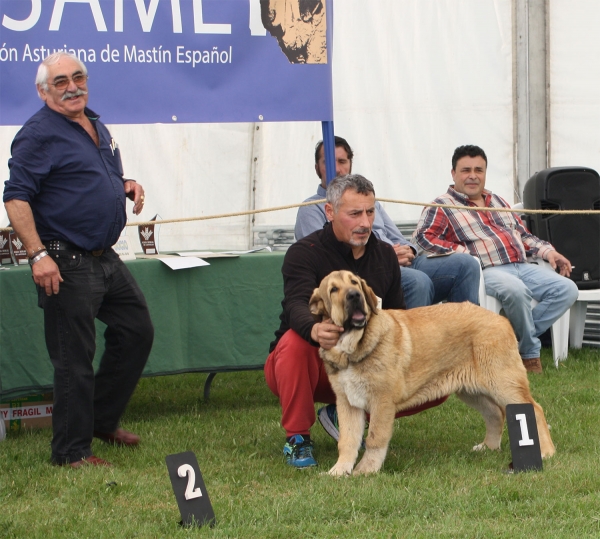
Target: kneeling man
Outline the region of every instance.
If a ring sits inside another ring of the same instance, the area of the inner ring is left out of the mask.
[[[288,464],[300,468],[317,465],[312,453],[313,446],[309,431],[316,420],[314,402],[335,403],[335,396],[318,353],[319,346],[329,350],[336,344],[343,328],[326,321],[316,323],[309,310],[309,301],[314,290],[325,276],[335,270],[349,270],[366,280],[380,300],[383,309],[405,309],[400,280],[400,271],[396,254],[392,245],[378,240],[371,232],[375,215],[375,193],[371,182],[359,175],[344,175],[333,180],[328,188],[325,209],[329,223],[322,229],[308,235],[291,246],[285,256],[282,270],[284,281],[283,311],[280,317],[281,322],[265,365],[265,378],[270,389],[279,398],[282,409],[282,425],[287,433],[284,451]],[[440,403],[440,400],[415,409],[410,414]]]

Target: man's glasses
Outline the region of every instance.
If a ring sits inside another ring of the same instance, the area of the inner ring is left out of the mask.
[[[72,78],[66,77],[57,77],[53,82],[48,84],[53,85],[57,90],[61,91],[66,89],[69,85],[71,80],[79,87],[84,86],[88,78],[87,74],[79,73],[75,73]]]

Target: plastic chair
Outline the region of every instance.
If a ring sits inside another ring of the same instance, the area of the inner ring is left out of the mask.
[[[552,325],[551,329],[553,348],[553,357],[555,366],[558,367],[558,362],[566,359],[568,354],[570,311],[568,310]],[[480,276],[479,301],[481,306],[493,312],[499,314],[502,308],[501,303],[495,297],[487,295],[482,270]],[[538,264],[553,271],[549,263],[539,260]],[[530,306],[534,307],[539,303],[533,298]],[[584,311],[584,322],[585,320],[585,309]]]
[[[562,347],[564,339],[568,339],[567,344],[566,353],[568,353],[568,346],[575,348],[582,348],[583,337],[587,310],[587,305],[589,301],[600,301],[600,289],[593,289],[589,290],[579,290],[578,298],[570,310],[570,313],[568,317],[563,316],[554,324],[561,323],[560,333],[557,337]],[[522,209],[524,204],[518,203],[513,206],[513,209]],[[547,262],[543,261],[543,265],[551,269],[551,267]],[[554,347],[554,325],[552,335]],[[558,367],[558,361],[555,356],[555,363]],[[561,327],[566,324],[567,328]],[[560,360],[564,359],[561,354]],[[567,335],[565,338],[565,331]]]
[[[570,346],[574,348],[582,348],[583,337],[587,310],[587,305],[589,301],[600,301],[600,289],[593,289],[591,290],[579,290],[578,298],[570,310],[570,324],[569,328]]]

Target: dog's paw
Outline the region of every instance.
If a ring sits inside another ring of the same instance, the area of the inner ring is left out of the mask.
[[[355,468],[353,473],[356,475],[365,475],[379,472],[383,465],[387,451],[387,447],[377,449],[369,448],[369,443],[367,439],[367,448],[362,458]]]
[[[484,442],[481,443],[476,445],[471,449],[474,451],[483,451],[488,449],[491,450],[500,451],[501,448],[499,444],[497,447],[491,447],[489,446]]]
[[[338,462],[329,470],[328,474],[334,476],[347,476],[351,475],[353,466],[351,463],[342,463]]]
[[[549,446],[543,443],[543,447],[541,449],[541,455],[543,459],[549,458],[555,455],[556,451],[555,447],[551,442]]]
[[[372,460],[363,458],[359,463],[354,470],[353,475],[364,475],[371,474],[379,472],[381,468],[382,463],[379,463]]]
[[[367,469],[363,468],[363,469],[356,468],[353,472],[353,475],[367,475],[371,474],[378,473],[379,469]]]

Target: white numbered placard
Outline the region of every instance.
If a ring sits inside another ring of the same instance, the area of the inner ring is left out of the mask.
[[[181,524],[185,526],[202,526],[207,524],[213,526],[216,521],[214,513],[199,467],[195,454],[190,451],[166,456],[166,462],[173,490],[178,504],[182,519]]]

